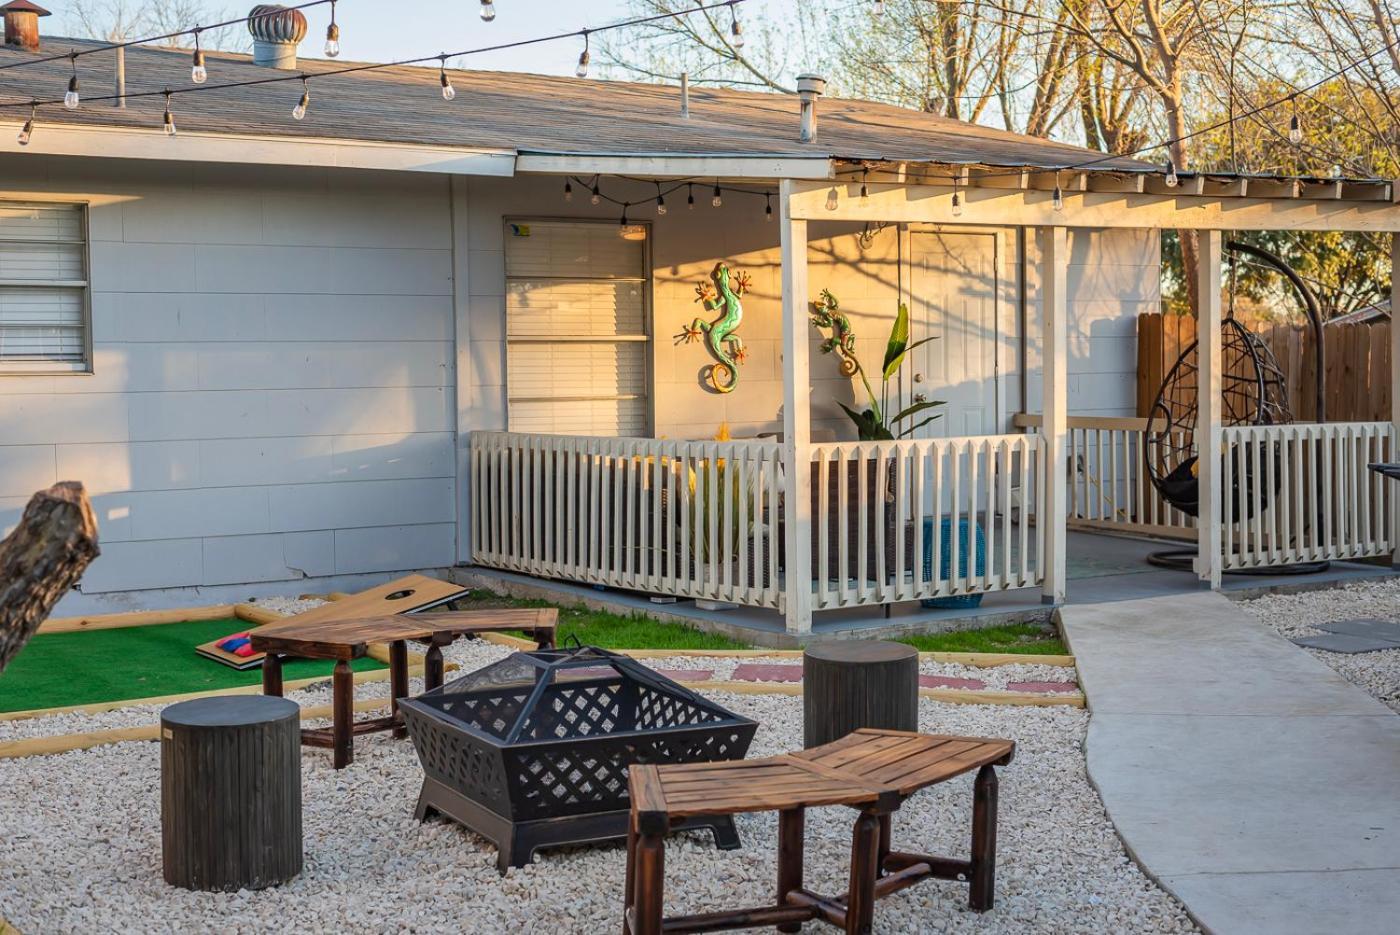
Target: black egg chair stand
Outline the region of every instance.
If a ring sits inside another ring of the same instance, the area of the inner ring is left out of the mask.
[[[1144,469],[1155,490],[1173,508],[1194,517],[1199,515],[1198,451],[1194,434],[1197,424],[1198,342],[1193,342],[1183,350],[1167,374],[1149,412],[1142,450]],[[1222,423],[1227,426],[1258,426],[1287,424],[1293,422],[1284,375],[1268,345],[1234,316],[1232,285],[1230,309],[1222,322]],[[1225,245],[1228,252],[1253,257],[1281,273],[1299,294],[1309,319],[1320,361],[1322,357],[1324,334],[1316,298],[1301,278],[1276,255],[1252,245],[1232,240]],[[1232,477],[1231,488],[1222,492],[1232,502],[1232,516],[1252,518],[1255,500],[1266,510],[1276,490],[1255,498],[1254,486],[1281,475],[1247,459]],[[1150,553],[1148,562],[1161,567],[1191,571],[1196,549],[1173,549]],[[1230,574],[1308,574],[1327,569],[1328,562],[1316,562],[1258,569],[1230,569]],[[1322,366],[1315,367],[1317,421],[1326,420]],[[1279,455],[1270,449],[1263,457],[1277,459]]]

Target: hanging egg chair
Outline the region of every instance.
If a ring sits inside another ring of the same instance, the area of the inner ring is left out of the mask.
[[[1198,451],[1195,436],[1199,382],[1198,341],[1186,347],[1166,375],[1148,414],[1142,449],[1145,472],[1155,490],[1173,508],[1194,517],[1199,515]],[[1222,425],[1227,426],[1266,426],[1292,423],[1285,377],[1269,346],[1234,316],[1234,286],[1236,257],[1232,257],[1229,309],[1221,324]],[[1230,501],[1232,515],[1245,520],[1253,516],[1255,502],[1266,511],[1278,490],[1254,491],[1272,477],[1276,489],[1281,472],[1277,468],[1278,453],[1270,446],[1246,449],[1246,455],[1223,494]],[[1293,270],[1272,254],[1248,244],[1231,241],[1225,247],[1230,253],[1254,256],[1282,273],[1298,291],[1307,310],[1320,357],[1323,331],[1315,297]],[[1189,570],[1197,551],[1181,549],[1153,553],[1148,562],[1165,567]],[[1326,562],[1282,568],[1239,570],[1239,573],[1310,573],[1326,568]],[[1321,366],[1316,368],[1318,421],[1324,420]],[[1266,458],[1275,460],[1274,470],[1266,470]]]

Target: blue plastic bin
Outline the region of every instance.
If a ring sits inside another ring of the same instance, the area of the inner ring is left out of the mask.
[[[954,546],[958,551],[958,578],[965,578],[968,573],[969,551],[968,547],[969,527],[973,531],[972,538],[976,575],[984,575],[986,568],[986,546],[983,532],[978,524],[960,516],[956,535],[952,534],[951,518],[945,517],[940,522],[939,580],[949,579]],[[923,599],[921,603],[923,607],[945,609],[974,608],[980,605],[983,595],[978,594],[960,595]],[[924,518],[923,523],[923,577],[925,581],[932,581],[933,543],[933,518]]]

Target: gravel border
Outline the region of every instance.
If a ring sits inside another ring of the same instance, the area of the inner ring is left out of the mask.
[[[1289,594],[1274,594],[1239,603],[1243,609],[1287,638],[1315,635],[1325,632],[1317,628],[1317,624],[1348,619],[1371,617],[1400,622],[1400,579],[1388,578],[1354,583],[1342,587]],[[1400,648],[1357,654],[1343,654],[1299,646],[1396,712],[1400,714]]]
[[[532,866],[497,877],[492,850],[477,837],[448,822],[415,823],[411,812],[422,774],[411,746],[378,733],[357,740],[357,761],[347,770],[333,771],[322,751],[308,752],[303,761],[306,870],[285,887],[255,893],[209,894],[170,889],[161,880],[159,826],[159,747],[151,743],[126,743],[42,758],[0,761],[0,828],[0,903],[13,924],[27,932],[95,930],[152,933],[197,931],[282,932],[290,922],[314,931],[586,933],[618,929],[624,851],[616,845],[546,851]],[[1017,761],[1001,771],[996,909],[984,915],[967,910],[965,886],[931,880],[879,903],[878,932],[1095,933],[1196,932],[1178,903],[1154,884],[1129,860],[1085,774],[1082,746],[1089,715],[1079,709],[948,705],[922,700],[919,726],[925,731],[1015,738]],[[667,847],[669,913],[770,900],[777,838],[773,814],[738,817],[744,848],[720,853],[701,835],[675,835]],[[959,854],[965,852],[972,784],[965,777],[915,795],[895,819],[896,846]],[[751,755],[768,755],[801,745],[801,701],[788,696],[714,694],[717,701],[761,723]],[[844,889],[851,814],[843,809],[814,809],[808,817],[809,882],[821,892]],[[502,655],[503,647],[473,648],[477,653]]]

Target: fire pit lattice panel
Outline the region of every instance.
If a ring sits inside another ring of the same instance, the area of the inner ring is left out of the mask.
[[[585,646],[576,650],[518,653],[418,697],[400,703],[426,775],[417,816],[440,811],[496,842],[500,866],[523,865],[536,846],[625,836],[628,806],[627,768],[633,763],[700,762],[743,758],[757,725],[628,658]],[[696,825],[713,827],[720,846],[738,846],[731,819],[716,818],[697,821]]]

